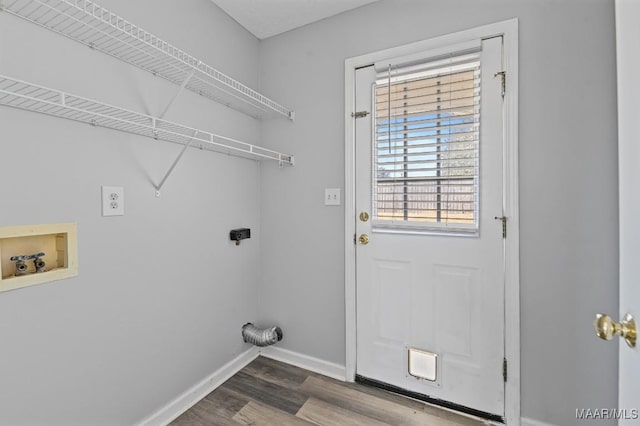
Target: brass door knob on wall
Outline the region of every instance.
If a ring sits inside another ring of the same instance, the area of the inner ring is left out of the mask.
[[[594,322],[594,326],[597,336],[604,340],[611,340],[615,335],[619,335],[622,338],[624,338],[629,347],[633,348],[636,346],[637,334],[636,324],[634,319],[630,314],[626,314],[622,321],[618,322],[613,321],[611,317],[605,314],[597,314]]]
[[[360,244],[364,245],[368,244],[369,240],[369,236],[366,234],[362,234],[359,236],[359,240]]]

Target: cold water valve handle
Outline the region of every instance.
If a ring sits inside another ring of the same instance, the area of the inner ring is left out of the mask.
[[[46,272],[45,271],[44,267],[45,269],[46,262],[40,257],[44,256],[44,253],[40,253],[35,259],[34,257],[34,265],[36,269],[36,273]]]
[[[18,276],[25,275],[27,272],[28,267],[24,260],[14,260],[12,257],[11,260],[16,262],[15,269],[15,274],[13,275]]]

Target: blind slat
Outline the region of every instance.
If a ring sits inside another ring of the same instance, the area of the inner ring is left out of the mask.
[[[417,109],[403,114],[399,116],[391,116],[391,119],[395,119],[400,118],[410,120],[416,118],[425,119],[429,118],[435,121],[438,119],[444,120],[445,119],[454,119],[456,115],[479,115],[480,110],[479,107],[479,101],[470,106],[460,106],[448,108],[443,108],[435,112],[431,110]],[[386,119],[382,122],[377,122],[377,127],[381,127],[383,125],[388,126],[388,115],[378,115],[379,120]],[[441,117],[433,117],[439,113]]]
[[[478,158],[474,156],[473,158],[455,159],[437,159],[411,160],[383,163],[379,163],[380,167],[377,171],[382,172],[396,173],[405,171],[408,172],[438,170],[446,170],[457,169],[466,170],[470,168],[476,167],[475,160],[472,165],[470,161]],[[431,165],[428,167],[414,167],[421,165]],[[465,164],[456,164],[463,162]]]
[[[421,144],[415,143],[419,139],[415,139],[409,148],[415,149],[422,148],[429,148],[436,149],[439,147],[451,147],[453,150],[455,147],[466,146],[475,141],[463,140],[443,141],[432,143],[425,143]],[[392,154],[394,149],[402,149],[404,140],[394,141],[393,139],[390,146],[388,140],[386,141],[380,141],[374,149],[376,149],[382,153],[389,153],[389,147],[391,147]],[[430,138],[423,138],[423,140],[426,139],[428,140]]]
[[[385,161],[379,161],[379,163],[390,164],[397,164],[401,161],[405,161],[405,158],[422,157],[433,157],[440,154],[442,158],[435,161],[448,161],[460,158],[478,158],[477,153],[475,149],[470,149],[468,150],[452,150],[439,152],[429,151],[425,151],[391,154],[378,155]],[[454,157],[448,158],[444,156],[447,155],[458,155],[462,157]],[[420,161],[419,159],[414,161]],[[465,154],[465,156],[461,155]]]
[[[417,88],[425,88],[439,86],[438,81],[450,81],[448,83],[460,81],[476,81],[476,77],[479,76],[480,71],[479,67],[452,72],[444,75],[421,78],[416,78],[412,80],[407,80],[406,83],[411,83]],[[386,95],[388,93],[388,88],[387,81],[383,78],[378,79],[379,93]],[[396,86],[392,84],[391,93],[399,93],[403,91],[402,86]],[[473,78],[467,77],[472,74]]]
[[[465,115],[460,114],[443,117],[428,118],[419,120],[414,119],[400,122],[395,124],[397,126],[407,124],[411,125],[416,124],[416,125],[436,123],[441,123],[440,125],[444,126],[448,123],[460,121],[466,123],[475,123],[479,122],[478,118],[478,114],[473,113]],[[376,124],[377,130],[381,131],[388,128],[389,124],[386,122],[380,122]],[[461,124],[460,122],[455,124]],[[393,123],[391,127],[394,127]]]
[[[410,104],[401,104],[401,102],[392,101],[390,108],[382,106],[377,110],[378,116],[381,118],[389,117],[393,119],[403,118],[419,112],[425,115],[431,114],[434,115],[447,113],[452,110],[456,110],[462,108],[471,108],[479,106],[479,99],[472,97],[467,97],[463,98],[446,100],[436,100],[424,99],[424,102],[417,102]]]
[[[375,102],[379,110],[381,107],[386,108],[389,103],[406,102],[410,105],[417,103],[417,99],[428,97],[440,97],[442,101],[454,99],[473,97],[472,95],[480,92],[480,87],[475,85],[474,84],[472,79],[470,84],[466,86],[461,82],[453,85],[439,86],[434,87],[435,90],[428,90],[422,89],[418,91],[406,91],[391,93],[391,96],[379,96]]]
[[[436,122],[429,125],[414,124],[410,122],[398,123],[390,126],[386,126],[378,129],[378,140],[388,140],[388,136],[401,135],[413,135],[428,134],[428,136],[434,136],[452,134],[463,132],[478,131],[479,127],[479,123],[473,122],[467,122],[451,124],[444,124]],[[389,127],[392,129],[389,132]]]
[[[421,136],[398,137],[389,139],[387,135],[381,136],[381,138],[377,140],[378,144],[378,147],[385,148],[385,141],[387,148],[389,142],[395,143],[400,142],[420,141],[437,139],[444,140],[452,140],[456,142],[473,142],[477,137],[479,129],[471,131],[448,134]],[[467,139],[460,140],[464,137],[473,137],[473,140]],[[434,141],[434,145],[438,143]]]

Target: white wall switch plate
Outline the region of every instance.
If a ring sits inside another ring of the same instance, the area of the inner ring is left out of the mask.
[[[109,186],[102,186],[102,216],[120,216],[124,215],[124,192],[123,187]]]
[[[341,203],[341,192],[340,188],[326,188],[325,191],[325,205],[340,205]]]

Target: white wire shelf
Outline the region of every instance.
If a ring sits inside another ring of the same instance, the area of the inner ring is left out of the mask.
[[[293,120],[294,112],[213,68],[192,56],[89,0],[0,0],[0,9],[65,36],[180,85],[188,80],[185,87],[199,94],[256,118],[262,118],[272,116],[283,116]]]
[[[5,76],[0,75],[0,104],[16,108],[63,118],[161,140],[232,155],[258,160],[262,159],[278,161],[282,165],[286,164],[294,165],[294,157],[251,144],[143,114],[41,86]]]

